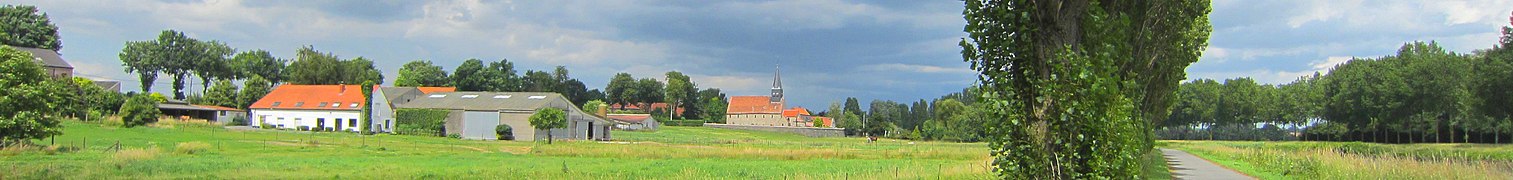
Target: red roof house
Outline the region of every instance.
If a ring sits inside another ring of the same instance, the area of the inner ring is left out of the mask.
[[[783,103],[773,103],[770,96],[731,96],[727,109],[727,114],[778,114],[783,113]]]
[[[303,85],[285,84],[277,87],[261,99],[252,104],[248,109],[293,109],[316,110],[360,110],[365,104],[362,89],[360,85]]]

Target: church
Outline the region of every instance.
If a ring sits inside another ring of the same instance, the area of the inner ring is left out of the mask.
[[[726,123],[740,125],[775,126],[806,127],[811,127],[814,119],[807,110],[800,108],[787,109],[781,80],[780,69],[774,73],[774,79],[771,90],[771,94],[767,95],[749,96],[732,96],[729,101],[726,113]]]

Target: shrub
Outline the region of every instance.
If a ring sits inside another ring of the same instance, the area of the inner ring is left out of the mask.
[[[414,135],[437,136],[443,136],[445,119],[449,116],[449,112],[445,110],[429,109],[398,109],[396,112],[396,119],[395,132],[399,134]]]
[[[238,126],[244,126],[249,125],[249,122],[247,117],[241,116],[235,116],[237,117],[233,117],[229,125]]]
[[[194,154],[203,152],[207,150],[211,147],[209,144],[195,141],[196,142],[185,142],[177,144],[175,148],[175,153],[186,154]]]
[[[447,134],[447,136],[445,137],[456,139],[461,139],[460,134]]]
[[[298,126],[296,129],[300,131],[309,131],[311,130],[310,126],[305,126],[301,125],[303,126]]]
[[[125,127],[131,127],[145,125],[149,123],[156,122],[161,113],[156,106],[157,102],[151,96],[134,96],[126,100],[120,111],[121,117]]]
[[[497,140],[514,140],[514,137],[512,132],[512,128],[508,125],[504,124],[501,124],[496,126],[496,134]]]

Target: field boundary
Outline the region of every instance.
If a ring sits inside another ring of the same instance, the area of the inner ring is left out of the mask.
[[[798,134],[810,137],[840,137],[844,136],[844,128],[828,128],[806,127],[767,126],[739,125],[725,124],[709,123],[705,123],[704,126],[709,127],[726,129],[747,130],[790,133]]]

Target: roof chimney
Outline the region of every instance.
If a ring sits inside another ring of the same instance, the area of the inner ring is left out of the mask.
[[[339,89],[339,93],[343,93],[344,95],[345,91],[345,84],[338,84],[340,91]]]

